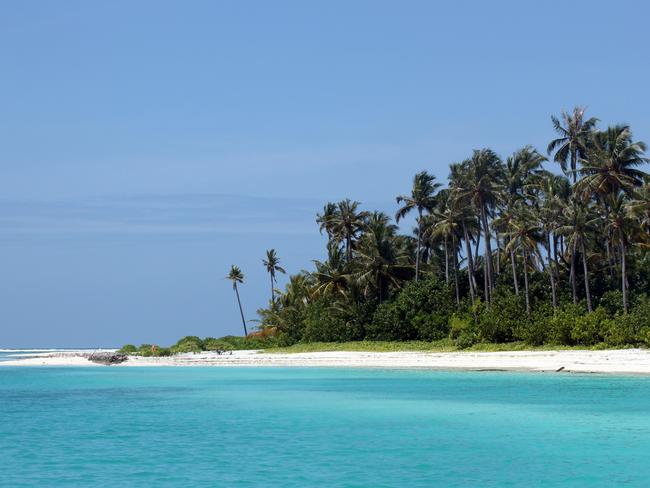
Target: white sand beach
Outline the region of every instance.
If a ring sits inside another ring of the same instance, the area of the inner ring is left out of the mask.
[[[536,371],[547,372],[604,373],[629,374],[650,374],[650,350],[637,349],[595,351],[583,350],[488,352],[364,352],[346,351],[295,353],[287,354],[248,350],[222,354],[207,352],[158,358],[130,357],[126,362],[112,367],[173,366],[259,367],[338,367],[408,369],[474,370]],[[20,359],[0,362],[0,368],[12,366],[66,366],[107,367],[88,361],[88,351],[68,351],[36,354]]]

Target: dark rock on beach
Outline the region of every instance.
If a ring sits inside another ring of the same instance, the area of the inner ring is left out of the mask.
[[[128,356],[124,354],[108,352],[101,352],[99,353],[95,353],[88,355],[87,359],[92,362],[109,366],[122,363],[128,360]]]

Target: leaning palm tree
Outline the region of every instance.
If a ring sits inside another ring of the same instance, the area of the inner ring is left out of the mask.
[[[575,184],[576,178],[577,162],[585,153],[592,132],[598,122],[598,118],[590,118],[585,120],[584,116],[585,112],[585,108],[581,107],[575,107],[571,114],[562,111],[561,117],[562,121],[555,116],[551,116],[553,126],[559,137],[550,142],[547,149],[549,155],[555,150],[554,161],[559,164],[566,175],[571,175]]]
[[[271,305],[275,304],[275,286],[277,282],[276,277],[276,271],[284,274],[287,272],[279,265],[280,261],[274,248],[266,251],[266,259],[261,260],[270,276],[271,282]]]
[[[402,205],[398,210],[395,216],[397,223],[413,210],[417,210],[417,241],[415,261],[415,282],[419,279],[422,230],[422,219],[424,211],[431,211],[435,204],[435,192],[441,185],[435,182],[435,177],[424,171],[418,173],[414,176],[412,189],[410,195],[401,195],[396,198],[397,203]]]
[[[232,282],[233,290],[235,291],[242,321],[243,326],[246,337],[247,335],[247,329],[240,298],[238,290],[238,284],[242,284],[244,281],[244,275],[240,268],[232,264],[229,274],[226,278]]]

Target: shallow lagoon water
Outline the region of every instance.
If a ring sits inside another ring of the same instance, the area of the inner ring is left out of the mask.
[[[21,368],[3,367],[0,376],[0,486],[242,486],[450,487],[473,486],[647,486],[650,475],[650,378],[594,375],[296,368]]]

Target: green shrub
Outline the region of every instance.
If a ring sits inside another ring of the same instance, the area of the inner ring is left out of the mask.
[[[547,333],[548,341],[553,344],[568,345],[575,345],[577,341],[571,336],[576,324],[576,320],[584,314],[584,310],[579,305],[568,304],[554,312],[552,316],[547,319]]]
[[[581,345],[590,346],[603,342],[605,334],[605,323],[608,318],[608,314],[604,308],[598,307],[595,311],[576,317],[573,329],[571,332],[571,337],[576,343]]]
[[[503,287],[496,290],[489,305],[478,301],[475,307],[476,315],[476,328],[477,334],[482,342],[504,343],[512,341],[515,336],[515,330],[519,328],[522,320],[528,320],[522,296],[517,296],[509,288]]]
[[[469,316],[462,316],[454,313],[449,320],[449,328],[450,330],[449,335],[456,346],[462,349],[470,347],[479,342],[480,340],[476,330],[475,324]]]
[[[618,290],[613,291],[608,291],[604,293],[599,301],[599,306],[605,309],[608,315],[613,316],[618,313],[623,313],[622,300],[622,292]]]
[[[398,305],[394,302],[383,302],[377,309],[370,324],[366,326],[366,335],[368,339],[383,341],[408,340],[414,340],[417,336],[417,331],[412,323],[405,321],[400,313]]]
[[[309,304],[306,311],[305,324],[303,339],[308,342],[341,342],[359,340],[363,337],[363,328],[355,319],[353,310],[346,310],[340,307],[330,303],[326,300],[322,299]]]
[[[650,299],[645,295],[640,295],[634,301],[628,314],[620,312],[613,317],[605,321],[603,326],[605,340],[608,344],[616,346],[624,345],[643,344],[650,345],[648,333],[650,330]]]
[[[551,327],[550,322],[553,315],[553,310],[550,304],[544,303],[538,305],[532,312],[529,318],[524,316],[515,328],[515,334],[516,338],[532,345],[541,345],[549,341]]]
[[[204,349],[208,351],[229,351],[234,349],[231,344],[223,340],[210,337],[204,339],[203,342]]]
[[[132,354],[137,352],[137,349],[135,345],[129,344],[127,344],[121,347],[118,351],[118,353],[127,354]]]
[[[143,344],[138,347],[136,354],[145,357],[151,357],[168,356],[172,353],[169,348],[160,347],[156,345],[148,344]]]
[[[377,340],[413,340],[418,339],[427,341],[438,340],[447,336],[449,331],[449,319],[456,310],[455,298],[452,288],[442,281],[432,278],[422,281],[409,283],[395,298],[392,302],[385,302],[378,307],[371,322],[367,327],[367,338]]]

